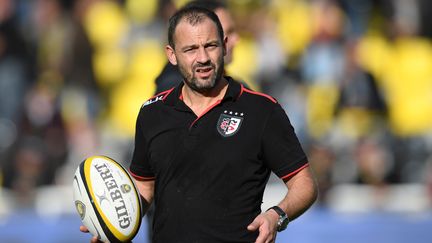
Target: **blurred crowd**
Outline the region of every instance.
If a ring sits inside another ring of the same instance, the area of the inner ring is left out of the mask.
[[[226,0],[234,16],[240,39],[234,50],[233,62],[226,68],[228,74],[248,84],[251,88],[274,96],[286,110],[306,151],[319,181],[322,204],[326,203],[326,192],[335,185],[345,183],[367,184],[379,188],[394,184],[409,183],[432,184],[432,2],[426,0]],[[166,63],[163,47],[166,43],[167,20],[172,13],[188,0],[0,0],[0,185],[14,193],[20,206],[32,206],[32,197],[38,188],[48,185],[70,185],[77,165],[85,158],[97,154],[103,154],[127,164],[132,150],[136,116],[142,103],[155,93],[155,79]]]

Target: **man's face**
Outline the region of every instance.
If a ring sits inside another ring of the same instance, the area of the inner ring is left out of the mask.
[[[227,38],[226,49],[227,47],[227,53],[224,60],[225,60],[225,64],[227,64],[231,63],[232,59],[232,55],[234,46],[236,45],[239,40],[239,36],[235,28],[235,26],[233,18],[229,12],[225,9],[223,8],[219,8],[214,11],[215,13],[218,17],[221,23],[224,33]]]
[[[215,24],[210,19],[206,18],[201,22],[193,25],[184,20],[179,23],[175,31],[174,36],[175,50],[167,45],[167,54],[171,63],[178,66],[181,73],[185,80],[186,84],[192,89],[199,92],[207,92],[214,88],[222,77],[224,66],[223,58],[225,54],[225,43],[221,41]]]

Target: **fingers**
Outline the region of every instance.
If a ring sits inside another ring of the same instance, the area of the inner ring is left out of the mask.
[[[267,227],[261,225],[258,237],[256,240],[256,243],[267,243],[274,242],[275,235],[274,234],[274,233],[270,231]]]
[[[81,225],[79,229],[80,229],[81,232],[87,233],[90,231],[86,228],[88,227],[86,227],[82,225]]]
[[[250,231],[254,231],[258,229],[260,225],[260,223],[255,219],[251,224],[247,226],[247,229]]]
[[[80,231],[84,233],[88,233],[89,231],[87,227],[82,225],[81,225],[79,229],[80,229]],[[92,243],[102,243],[102,241],[99,241],[97,237],[92,237],[90,241]]]
[[[98,237],[92,237],[90,242],[93,243],[102,243],[102,241],[100,241],[96,238]]]
[[[270,243],[274,242],[276,233],[275,229],[271,225],[269,221],[264,217],[261,215],[254,219],[254,220],[251,224],[246,227],[250,231],[255,231],[259,228],[259,234],[255,242],[258,243]]]

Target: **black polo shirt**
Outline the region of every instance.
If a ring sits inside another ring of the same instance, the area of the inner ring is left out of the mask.
[[[288,118],[281,106],[272,97],[246,89],[242,85],[227,76],[229,83],[227,91],[223,99],[212,106],[198,118],[182,100],[181,91],[183,83],[175,88],[161,93],[144,103],[138,115],[136,127],[135,148],[130,169],[131,174],[139,180],[155,180],[155,212],[153,226],[154,230],[153,234],[154,242],[254,242],[259,232],[248,232],[247,227],[260,212],[263,193],[271,171],[285,180],[308,165],[306,156],[301,147]]]

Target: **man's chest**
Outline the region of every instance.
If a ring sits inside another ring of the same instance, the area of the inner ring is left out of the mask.
[[[149,161],[155,173],[164,173],[174,170],[178,173],[179,170],[183,171],[190,168],[198,168],[198,173],[207,173],[207,171],[218,171],[218,169],[226,169],[241,170],[241,168],[249,163],[259,163],[261,150],[261,138],[262,130],[264,125],[262,120],[253,116],[255,115],[250,110],[239,107],[225,107],[221,106],[212,109],[200,117],[188,112],[173,112],[159,116],[159,120],[145,133],[148,141],[148,151]],[[169,120],[165,119],[169,116]]]

